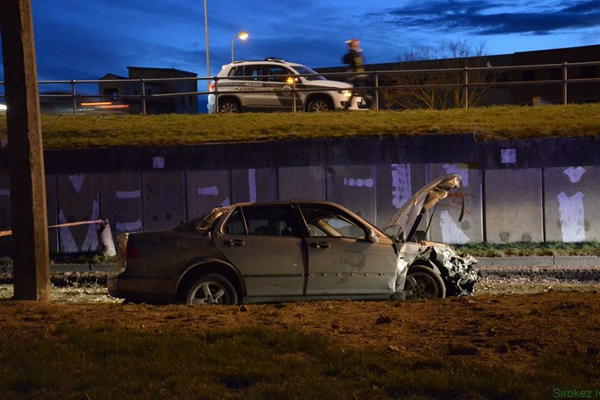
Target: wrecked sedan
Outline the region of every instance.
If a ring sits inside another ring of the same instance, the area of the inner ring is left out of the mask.
[[[205,215],[170,229],[152,232],[125,233],[118,236],[117,271],[109,275],[107,284],[110,295],[135,302],[176,302],[188,304],[224,304],[319,299],[385,299],[405,297],[404,288],[407,266],[400,256],[401,245],[352,212],[334,203],[313,201],[289,201],[265,203],[245,203],[217,208]]]
[[[318,201],[298,201],[263,203],[244,203],[218,208],[203,216],[164,231],[127,233],[118,236],[117,271],[108,277],[108,290],[111,295],[131,301],[157,302],[161,301],[191,304],[223,304],[316,299],[383,299],[412,297],[421,298],[442,298],[448,295],[472,294],[477,277],[472,258],[461,258],[449,245],[418,240],[424,233],[417,230],[427,212],[451,190],[460,188],[460,175],[453,174],[438,178],[415,194],[384,227],[384,233],[352,212],[335,203]]]
[[[402,244],[401,256],[409,265],[406,287],[414,297],[423,298],[468,295],[473,294],[475,284],[478,278],[478,273],[475,267],[477,260],[468,255],[460,256],[453,247],[447,244],[424,240],[435,212],[436,205],[442,200],[446,198],[451,191],[460,191],[461,205],[461,211],[458,220],[461,221],[464,214],[464,196],[461,176],[457,174],[448,174],[435,179],[421,189],[401,207],[389,222],[383,227],[383,231],[397,243]]]

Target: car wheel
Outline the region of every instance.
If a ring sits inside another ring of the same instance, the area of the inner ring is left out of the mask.
[[[308,103],[307,110],[309,112],[333,111],[333,106],[330,100],[324,97],[318,97],[313,99]]]
[[[224,304],[236,304],[238,301],[237,293],[233,285],[225,278],[218,274],[208,274],[200,277],[191,283],[186,293],[185,302],[188,305]]]
[[[219,102],[219,113],[237,113],[241,112],[241,110],[239,104],[234,100],[230,100],[226,99]]]
[[[405,290],[410,291],[409,297],[420,299],[444,298],[446,294],[446,289],[443,281],[440,275],[430,267],[420,265],[416,265],[409,268],[406,279]]]

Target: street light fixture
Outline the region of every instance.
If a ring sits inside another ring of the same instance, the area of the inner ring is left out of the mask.
[[[231,61],[233,64],[234,60],[234,40],[238,38],[242,40],[246,40],[248,38],[249,34],[247,32],[241,31],[243,32],[239,32],[232,40],[231,43]]]

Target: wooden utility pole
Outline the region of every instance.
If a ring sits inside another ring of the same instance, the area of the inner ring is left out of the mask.
[[[50,300],[50,279],[48,233],[46,210],[46,197],[41,124],[32,14],[30,0],[0,0],[0,28],[2,44],[6,101],[10,184],[10,200],[12,225],[14,298],[20,300]]]

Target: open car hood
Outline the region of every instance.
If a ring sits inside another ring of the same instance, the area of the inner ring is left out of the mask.
[[[383,231],[391,237],[397,240],[404,241],[414,241],[414,236],[424,214],[433,207],[440,201],[448,196],[449,192],[454,189],[462,189],[462,177],[458,174],[448,174],[440,177],[432,181],[421,189],[409,199],[383,227]],[[462,220],[464,209],[464,202],[463,202],[460,216],[459,221]]]

